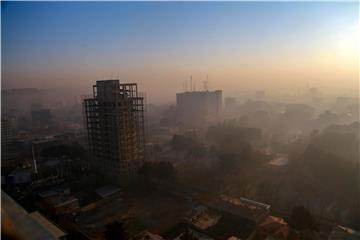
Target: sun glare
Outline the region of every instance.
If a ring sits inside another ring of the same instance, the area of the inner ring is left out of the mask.
[[[338,35],[337,46],[337,52],[345,57],[350,57],[359,56],[359,50],[360,50],[359,46],[360,42],[359,43],[360,37],[360,24],[357,25],[344,30]]]

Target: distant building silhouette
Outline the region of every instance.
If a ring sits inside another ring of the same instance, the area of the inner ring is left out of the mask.
[[[176,98],[177,117],[180,124],[187,126],[195,126],[193,127],[201,126],[209,120],[217,118],[222,108],[222,90],[217,90],[215,91],[195,91],[189,92],[177,93]]]
[[[1,142],[2,146],[9,145],[7,144],[12,144],[15,140],[15,131],[12,123],[11,122],[9,118],[3,117],[1,120]]]
[[[226,97],[225,100],[225,107],[226,111],[234,111],[236,107],[236,98],[232,97]]]
[[[15,129],[10,119],[5,117],[4,116],[1,120],[1,154],[2,166],[4,166],[11,162],[15,161],[18,155],[15,146],[16,137],[15,134]]]
[[[52,118],[51,114],[50,109],[46,108],[43,108],[41,104],[37,103],[33,103],[31,107],[31,114],[32,126],[35,127],[43,127],[47,126],[51,124]]]
[[[120,84],[119,80],[102,80],[97,82],[93,87],[93,97],[84,99],[84,103],[89,146],[93,165],[99,169],[104,175],[117,178],[118,180],[125,179],[133,175],[144,160],[145,156],[144,112],[144,98],[139,94],[135,83]]]
[[[256,91],[255,96],[257,98],[261,99],[265,97],[265,91],[259,90],[260,91]]]

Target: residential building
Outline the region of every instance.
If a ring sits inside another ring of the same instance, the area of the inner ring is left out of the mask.
[[[177,118],[180,125],[191,127],[198,127],[203,125],[204,123],[211,122],[217,119],[222,108],[222,90],[217,90],[215,91],[195,91],[179,93],[176,94],[176,102]]]
[[[209,228],[217,224],[220,219],[221,219],[222,215],[219,213],[202,205],[201,205],[192,209],[185,218],[186,222],[198,229],[204,230]]]
[[[50,109],[46,108],[44,108],[39,104],[32,104],[31,109],[31,114],[32,126],[37,128],[41,127],[45,127],[51,124],[52,120]]]
[[[63,240],[67,238],[67,233],[65,232],[53,223],[47,219],[38,212],[29,213],[18,204],[9,196],[5,192],[1,191],[1,209],[2,231],[2,237],[7,240],[11,235],[12,239],[25,239],[32,240],[45,239],[54,240],[56,239]]]
[[[249,199],[243,198],[235,198],[225,195],[221,195],[220,198],[209,201],[207,203],[208,206],[219,211],[226,212],[230,213],[236,216],[249,220],[257,225],[267,218],[270,214],[270,205],[254,201]]]
[[[278,217],[272,216],[268,216],[264,221],[259,224],[257,230],[255,239],[268,239],[281,240],[285,240],[289,239],[290,229],[287,222],[283,219]]]
[[[165,239],[161,236],[157,234],[152,233],[147,230],[145,230],[137,234],[133,237],[132,236],[131,240],[161,240]]]
[[[9,118],[3,117],[1,120],[1,152],[2,166],[3,166],[14,163],[16,161],[18,154],[16,147],[16,137],[15,130],[14,126],[12,122]]]
[[[236,107],[236,98],[232,97],[226,97],[225,100],[225,108],[228,112],[230,110],[233,111]]]

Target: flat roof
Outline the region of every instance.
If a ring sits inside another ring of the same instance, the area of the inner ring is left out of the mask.
[[[220,93],[223,91],[221,90],[215,90],[211,91],[205,90],[207,91],[188,91],[177,93],[175,94],[180,95],[201,95],[199,94],[204,95],[209,94]]]
[[[104,79],[102,80],[96,80],[97,84],[99,81],[99,83],[108,82],[118,82],[121,80],[117,79]]]
[[[9,221],[14,231],[24,239],[31,240],[36,240],[41,239],[46,240],[59,239],[59,237],[65,236],[66,233],[50,222],[44,217],[39,215],[38,213],[30,214],[17,203],[9,196],[3,191],[1,191],[1,221]]]
[[[104,198],[113,194],[117,192],[121,191],[121,188],[117,187],[113,185],[108,185],[98,188],[95,190],[96,194],[97,194],[103,198]]]
[[[133,237],[133,240],[163,240],[163,237],[159,235],[155,234],[152,233],[147,230],[144,230]]]
[[[35,221],[36,221],[46,229],[50,234],[56,238],[60,238],[66,235],[67,234],[58,227],[47,219],[37,211],[29,214]]]
[[[44,200],[48,203],[54,206],[55,207],[59,207],[78,201],[78,199],[76,197],[72,196],[51,196]]]
[[[263,216],[269,213],[270,205],[258,202],[244,198],[237,199],[226,195],[221,195],[220,198],[212,199],[214,200],[207,201],[206,205],[212,208],[222,211],[228,212],[238,216],[253,220],[257,220],[258,218]]]
[[[39,140],[37,140],[33,141],[33,144],[37,144],[50,143],[54,142],[61,141],[61,140],[54,137],[50,137],[52,138],[47,138]]]
[[[45,198],[57,195],[58,193],[57,191],[53,190],[47,190],[49,191],[45,191],[38,194],[41,198]]]
[[[23,174],[27,173],[31,174],[32,169],[30,168],[21,168],[19,167],[17,168],[10,173],[9,176],[15,176],[17,174]]]

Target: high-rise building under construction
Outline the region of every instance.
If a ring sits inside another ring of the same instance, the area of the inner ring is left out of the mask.
[[[134,174],[144,161],[145,155],[144,110],[144,98],[138,92],[136,83],[120,83],[119,80],[103,80],[97,81],[93,88],[93,97],[84,99],[85,121],[88,134],[88,142],[93,166],[107,176],[122,179],[126,179]]]

